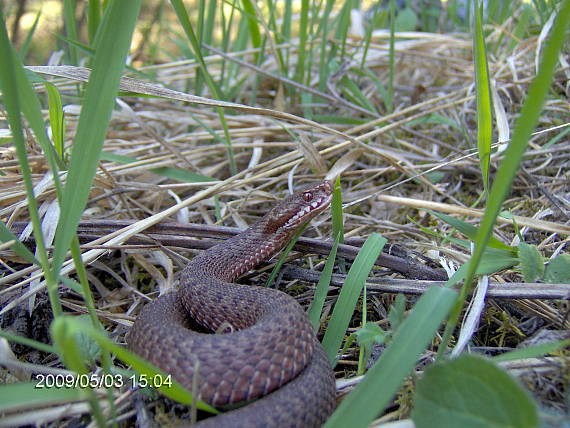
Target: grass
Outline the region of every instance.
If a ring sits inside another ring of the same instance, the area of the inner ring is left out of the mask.
[[[411,418],[419,426],[476,426],[481,414],[500,427],[515,423],[523,412],[531,423],[565,417],[564,383],[568,341],[561,337],[526,348],[517,348],[543,326],[555,332],[569,329],[567,300],[519,300],[516,294],[484,304],[473,290],[476,278],[505,285],[512,282],[568,284],[568,133],[568,105],[561,51],[567,54],[569,1],[501,4],[486,12],[478,1],[473,16],[456,1],[449,0],[438,21],[433,19],[434,4],[420,10],[390,2],[387,9],[370,10],[362,28],[350,28],[355,19],[352,2],[222,2],[201,0],[190,6],[179,1],[128,2],[92,0],[84,6],[67,0],[60,3],[66,34],[45,27],[52,11],[28,2],[33,23],[25,28],[14,4],[5,5],[0,21],[0,46],[5,55],[0,67],[1,111],[1,133],[0,252],[5,273],[0,279],[0,336],[16,350],[20,361],[7,359],[0,390],[0,411],[11,424],[91,422],[132,424],[133,397],[114,388],[38,390],[29,374],[52,371],[53,360],[63,373],[91,376],[96,372],[128,381],[127,367],[149,376],[166,376],[120,347],[131,323],[145,301],[173,285],[189,241],[161,232],[144,241],[128,241],[157,223],[172,221],[247,226],[287,191],[285,186],[337,178],[332,211],[305,232],[332,243],[327,251],[309,246],[309,252],[330,254],[305,257],[290,289],[307,309],[340,381],[356,382],[333,415],[326,426],[366,426],[378,416],[384,421]],[[369,280],[400,276],[388,256],[408,265],[421,262],[434,271],[443,259],[452,276],[445,287],[433,287],[393,311],[394,294],[378,294],[365,288]],[[171,400],[191,406],[191,393],[177,386],[162,389],[164,414],[150,410],[174,423],[191,412],[174,406]],[[79,69],[45,68],[35,75],[22,66],[45,62],[57,44],[64,49],[63,65],[90,64],[89,84]],[[12,313],[33,306],[32,320],[44,311],[47,321],[38,336],[14,328]],[[470,354],[486,354],[497,358],[450,357],[460,333],[470,335]],[[79,220],[107,219],[111,228],[77,232]],[[523,365],[546,355],[554,366],[539,375]],[[380,347],[386,347],[361,379],[353,375],[365,370],[363,357]],[[33,348],[51,365],[25,365]],[[71,406],[65,419],[49,412],[50,406]],[[498,407],[484,388],[506,392]],[[363,352],[352,338],[366,335],[370,348]],[[462,371],[482,380],[465,388]],[[268,277],[253,275],[244,280],[263,286]],[[348,272],[343,288],[336,289],[335,275]],[[26,224],[32,225],[33,245],[21,233]],[[7,29],[19,28],[20,43],[10,40]],[[507,359],[524,366],[517,373],[508,371]],[[283,288],[277,268],[268,281]],[[362,249],[355,259],[345,255],[354,245]],[[460,319],[480,320],[472,331]],[[309,276],[323,270],[315,288]],[[297,257],[294,249],[278,262]],[[465,402],[479,402],[476,410],[461,404]],[[86,21],[75,20],[85,6]],[[128,72],[135,80],[119,81]],[[39,341],[50,334],[50,345]]]

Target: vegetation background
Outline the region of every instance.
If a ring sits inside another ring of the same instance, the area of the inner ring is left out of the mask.
[[[376,2],[209,0],[187,1],[23,1],[1,3],[0,27],[0,258],[2,269],[0,280],[0,425],[44,425],[173,424],[194,418],[192,394],[178,385],[156,385],[158,390],[128,388],[133,371],[152,377],[158,372],[123,349],[124,337],[143,304],[176,285],[178,268],[207,242],[195,238],[220,238],[236,232],[220,226],[246,227],[289,190],[325,178],[337,181],[332,210],[312,225],[294,247],[277,262],[295,265],[276,272],[270,263],[243,279],[247,283],[275,286],[295,296],[306,307],[336,371],[339,405],[327,427],[403,424],[407,426],[568,426],[570,256],[567,251],[570,231],[569,46],[570,1],[399,1]],[[62,381],[41,389],[41,378]]]

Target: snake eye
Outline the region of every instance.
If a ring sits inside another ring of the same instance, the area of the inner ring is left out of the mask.
[[[309,202],[313,199],[313,195],[312,192],[304,192],[302,195],[304,201]]]

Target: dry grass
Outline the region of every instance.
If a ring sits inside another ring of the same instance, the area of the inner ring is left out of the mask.
[[[191,253],[180,247],[186,244],[156,240],[128,244],[128,239],[159,221],[245,227],[286,193],[288,181],[295,187],[328,176],[341,175],[346,237],[365,237],[377,231],[409,253],[429,258],[426,263],[436,270],[440,258],[459,266],[469,258],[468,250],[421,231],[420,225],[442,236],[455,233],[452,228],[429,214],[428,209],[449,213],[476,225],[480,214],[481,177],[475,150],[476,120],[470,41],[460,36],[408,33],[396,45],[397,72],[392,114],[387,112],[372,80],[356,77],[351,67],[359,63],[360,49],[357,38],[346,41],[355,58],[343,71],[358,82],[361,90],[382,115],[376,118],[363,115],[345,103],[328,103],[316,108],[319,114],[364,119],[361,125],[353,126],[315,121],[353,138],[348,139],[301,122],[285,121],[279,110],[262,116],[246,111],[226,115],[239,174],[231,177],[225,146],[204,128],[208,127],[223,138],[219,116],[209,108],[168,96],[164,99],[123,97],[113,116],[104,151],[138,159],[128,164],[101,160],[84,218],[86,225],[95,220],[137,220],[129,226],[112,230],[97,229],[85,234],[98,239],[83,246],[99,315],[110,335],[120,343],[142,304],[175,285],[179,268]],[[568,80],[569,68],[559,69],[537,131],[504,209],[517,216],[518,233],[509,220],[499,221],[495,235],[506,244],[517,245],[521,239],[536,246],[546,258],[567,250],[570,227],[570,141],[567,136],[548,144],[569,125]],[[563,337],[570,326],[568,301],[559,297],[570,289],[562,287],[558,299],[516,299],[517,293],[489,301],[471,345],[488,354],[514,348],[543,329],[558,331]],[[522,41],[512,53],[504,54],[500,49],[488,58],[498,103],[494,115],[500,119],[496,141],[506,141],[534,73],[539,38]],[[39,272],[22,264],[10,250],[0,249],[3,276],[0,280],[4,329],[18,324],[7,310],[14,307],[25,311],[44,299]],[[534,360],[517,369],[545,407],[567,410],[564,397],[569,375],[567,359],[551,359],[537,370]],[[24,190],[14,149],[3,145],[0,150],[0,217],[11,227],[28,222]],[[258,102],[267,109],[278,108],[302,117],[304,106],[287,104],[282,96],[286,83],[267,75],[257,84],[255,73],[243,67],[239,76],[249,80],[234,102],[248,106],[255,83]],[[48,237],[55,223],[53,182],[42,152],[29,135],[28,149],[37,196]],[[183,92],[196,72],[196,64],[178,62],[142,69],[156,74],[156,81]],[[387,77],[388,58],[385,34],[375,36],[365,63],[382,81]],[[385,326],[387,310],[395,295],[375,290],[371,282],[368,318]],[[170,167],[214,178],[210,181],[183,182],[160,175],[150,169]],[[26,334],[45,342],[47,332],[37,309],[25,323]],[[297,294],[303,304],[310,298],[314,283],[296,281],[278,285]],[[323,240],[330,239],[329,216],[323,215],[306,234]],[[63,291],[62,302],[67,312],[85,313],[84,303],[71,291]],[[517,268],[491,275],[493,284],[525,282]],[[357,354],[351,350],[340,359],[338,378],[350,376]],[[74,135],[78,106],[68,105],[66,111],[68,141]],[[53,80],[62,92],[75,93],[73,80],[59,78]],[[378,278],[405,279],[389,269],[379,267],[374,274]],[[54,362],[24,354],[23,359],[48,367]],[[208,58],[213,77],[220,68],[218,55]],[[260,68],[273,73],[275,66],[270,57]],[[339,74],[329,81],[330,95],[343,75]],[[404,405],[391,417],[404,418],[408,408]],[[304,265],[318,269],[320,255]],[[334,299],[330,298],[323,314],[328,315]],[[29,236],[29,228],[21,234],[23,240]],[[491,45],[500,32],[487,39]],[[248,62],[251,51],[240,57]],[[498,153],[491,164],[497,166]],[[256,276],[247,281],[261,282]]]

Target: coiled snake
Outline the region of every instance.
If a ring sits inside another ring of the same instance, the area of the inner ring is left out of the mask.
[[[297,230],[330,204],[332,192],[331,183],[325,182],[287,197],[245,231],[208,249],[192,259],[182,272],[178,291],[164,295],[142,309],[127,337],[128,348],[169,374],[191,391],[195,367],[198,367],[199,399],[216,406],[262,398],[243,407],[200,422],[200,426],[231,427],[317,427],[323,424],[335,408],[335,385],[333,371],[304,311],[294,298],[278,290],[235,284],[234,280],[281,250]],[[207,334],[191,331],[189,317],[213,332],[229,324],[233,331],[226,334]]]

